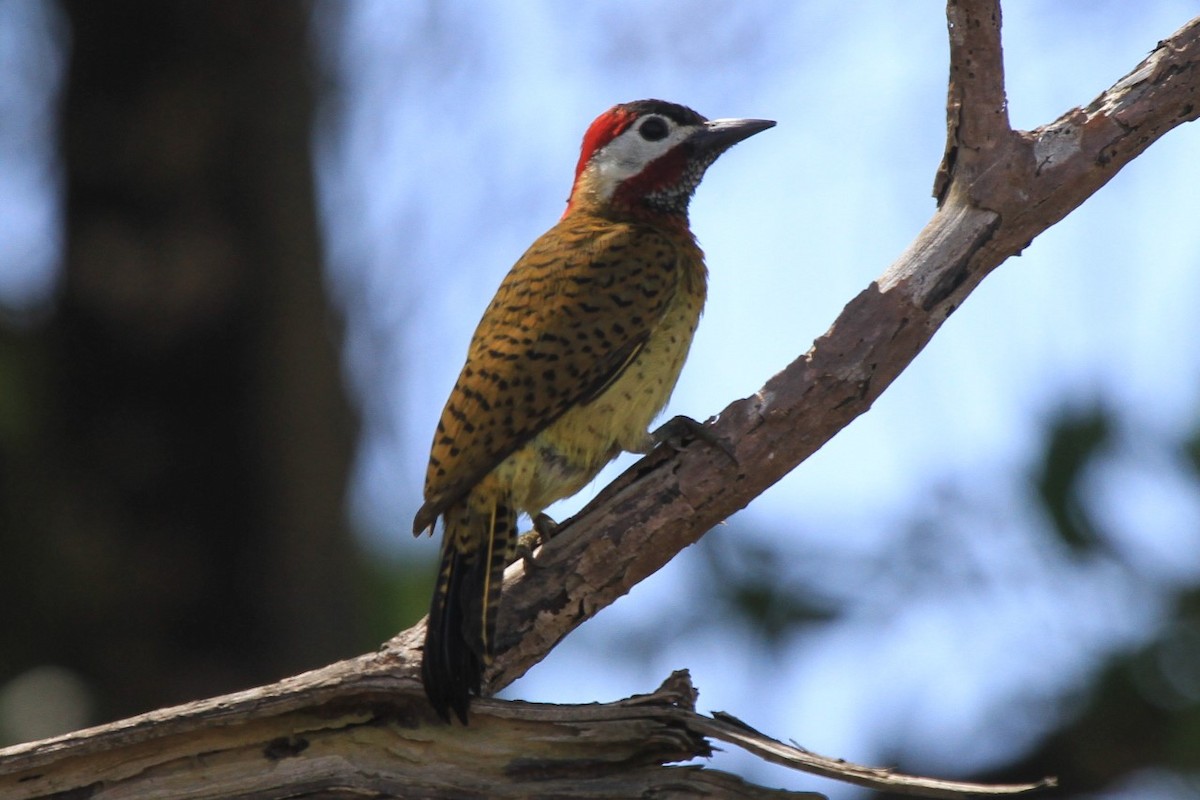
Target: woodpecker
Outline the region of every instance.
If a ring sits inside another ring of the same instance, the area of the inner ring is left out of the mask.
[[[755,119],[707,119],[688,107],[656,99],[619,104],[597,117],[584,136],[567,207],[558,223],[533,243],[507,274],[475,330],[465,362],[436,427],[424,487],[424,502],[414,519],[414,535],[433,530],[439,516],[444,523],[440,568],[427,624],[422,669],[425,692],[438,714],[449,723],[451,710],[466,725],[469,696],[480,694],[483,668],[492,660],[503,571],[515,554],[518,513],[526,512],[543,532],[554,526],[542,509],[578,491],[620,452],[646,453],[680,426],[670,423],[652,434],[647,429],[670,397],[690,346],[706,296],[707,267],[688,222],[689,201],[708,167],[731,146],[776,124]]]

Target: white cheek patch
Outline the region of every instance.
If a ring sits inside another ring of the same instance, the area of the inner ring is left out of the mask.
[[[619,184],[642,171],[648,164],[669,151],[692,134],[696,128],[673,125],[667,136],[657,141],[648,141],[632,126],[594,154],[588,167],[594,171],[596,193],[601,200],[609,200]]]

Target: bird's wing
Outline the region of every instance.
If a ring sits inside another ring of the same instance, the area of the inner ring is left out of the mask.
[[[574,406],[589,402],[615,381],[635,358],[677,291],[679,249],[663,232],[644,226],[567,219],[536,241],[506,276],[474,334],[465,364],[440,418],[432,447],[425,488],[426,502],[415,518],[414,533],[428,529],[447,506],[467,492],[493,468]]]

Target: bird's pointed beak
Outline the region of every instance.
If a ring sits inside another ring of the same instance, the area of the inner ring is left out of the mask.
[[[776,121],[757,119],[718,119],[705,122],[703,128],[691,137],[690,141],[700,148],[718,153],[751,136],[775,126]]]

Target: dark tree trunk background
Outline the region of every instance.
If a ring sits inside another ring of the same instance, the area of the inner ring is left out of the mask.
[[[339,330],[325,305],[310,162],[314,91],[307,4],[203,0],[185,2],[76,0],[62,4],[69,26],[69,61],[61,107],[61,153],[65,184],[65,260],[60,291],[50,320],[25,336],[5,335],[22,377],[11,386],[30,413],[19,435],[0,440],[0,684],[39,664],[63,665],[79,674],[95,694],[98,721],[253,685],[351,655],[365,647],[355,623],[354,553],[342,500],[356,427],[344,395],[338,360]]]

